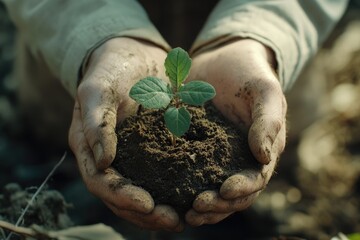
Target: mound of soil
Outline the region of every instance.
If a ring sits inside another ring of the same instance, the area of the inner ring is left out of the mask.
[[[152,195],[156,204],[165,204],[173,206],[180,216],[190,209],[193,201],[198,194],[206,190],[218,190],[225,179],[234,174],[244,169],[260,169],[261,167],[250,151],[247,140],[247,135],[243,133],[223,117],[210,104],[206,108],[190,107],[188,109],[192,116],[190,130],[181,138],[177,138],[175,147],[171,143],[171,136],[165,126],[162,110],[147,110],[141,109],[137,115],[129,118],[119,125],[117,130],[118,138],[118,145],[117,154],[112,166],[119,171],[123,176],[131,180],[133,184],[142,187]]]
[[[39,225],[49,230],[54,230],[63,229],[72,226],[73,224],[67,214],[67,209],[69,206],[65,201],[61,193],[55,190],[46,190],[48,191],[43,191],[38,195],[33,203],[27,211],[21,224],[21,226],[27,227],[33,224]],[[15,224],[17,220],[24,210],[33,195],[30,190],[25,190],[15,183],[9,183],[2,189],[2,193],[0,193],[0,219]]]

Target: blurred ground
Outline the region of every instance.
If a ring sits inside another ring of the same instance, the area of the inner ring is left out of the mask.
[[[289,126],[288,143],[279,165],[277,173],[253,206],[249,209],[213,226],[206,226],[195,229],[187,228],[183,234],[158,233],[158,239],[265,239],[272,236],[294,236],[309,239],[328,239],[340,232],[347,233],[360,232],[360,12],[360,1],[352,1],[347,13],[317,55],[310,63],[287,96],[289,104]],[[21,114],[17,111],[16,84],[10,80],[10,76],[14,54],[14,28],[6,16],[4,9],[0,4],[0,189],[10,182],[16,182],[25,187],[38,186],[62,155],[68,149],[55,147],[50,143],[45,145],[31,137],[31,131],[26,130],[26,122],[21,121]],[[114,217],[101,203],[87,192],[81,181],[71,155],[60,168],[49,183],[50,187],[60,191],[74,207],[68,211],[75,224],[86,224],[102,222],[113,226],[129,239],[143,239],[150,236],[149,232],[141,230]]]

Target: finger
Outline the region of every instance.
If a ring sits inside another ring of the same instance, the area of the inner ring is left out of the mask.
[[[250,148],[252,145],[252,151],[257,159],[270,160],[262,167],[261,171],[251,170],[245,170],[238,174],[236,174],[227,179],[222,185],[220,189],[220,194],[223,199],[234,199],[242,196],[246,196],[259,191],[265,188],[273,173],[280,155],[284,149],[286,137],[286,126],[285,122],[286,108],[286,103],[284,98],[282,105],[282,111],[276,113],[275,109],[273,115],[267,114],[265,113],[270,110],[264,110],[264,108],[258,107],[257,113],[253,115],[255,120],[256,119],[249,132],[249,138]],[[271,139],[270,143],[259,139],[267,138],[270,141],[270,135],[275,136],[273,140]],[[275,119],[280,116],[283,116],[283,123],[277,122],[277,124]],[[259,150],[254,152],[254,146],[256,147],[260,146]],[[274,127],[271,131],[271,125],[278,125],[278,127]],[[255,152],[260,153],[256,156]],[[279,131],[276,129],[280,127]],[[266,129],[270,128],[270,130]]]
[[[92,152],[85,138],[80,119],[80,110],[77,103],[74,109],[73,118],[69,133],[69,144],[76,157],[80,173],[89,191],[106,202],[110,202],[119,208],[132,210],[144,213],[148,213],[152,211],[154,207],[154,203],[152,198],[149,193],[138,187],[131,185],[128,180],[124,178],[112,168],[107,169],[99,172],[95,165],[95,162],[93,158]]]
[[[116,100],[116,96],[111,86],[106,86],[107,81],[104,79],[99,85],[85,83],[79,86],[78,93],[78,97],[81,109],[81,116],[83,120],[84,131],[86,139],[91,149],[98,169],[104,169],[110,166],[115,156],[116,152],[117,137],[115,131],[117,116],[118,101]],[[91,79],[86,81],[91,82]]]
[[[233,175],[224,181],[221,187],[219,192],[221,197],[225,199],[233,199],[250,195],[257,192],[263,190],[266,186],[275,168],[277,161],[271,161],[268,165],[264,165],[260,171],[254,170],[245,170],[240,173]]]
[[[219,193],[212,191],[205,191],[197,196],[193,204],[193,208],[198,212],[207,212],[226,213],[244,210],[250,206],[258,196],[259,192],[256,192],[247,196],[240,197],[235,199],[227,200],[220,197]]]
[[[286,125],[286,101],[279,85],[270,83],[262,87],[262,90],[257,94],[252,107],[252,120],[253,122],[249,130],[248,138],[250,149],[259,162],[267,165],[272,159],[272,157],[278,158],[272,154],[272,150],[274,142],[283,126]],[[285,136],[277,144],[284,146],[285,144]]]
[[[271,158],[271,159],[275,159],[277,161],[279,157],[284,150],[285,146],[286,134],[286,125],[284,124],[280,130],[280,131],[277,136],[272,147],[272,151],[271,151],[273,155]]]
[[[142,228],[150,230],[165,230],[175,232],[179,232],[183,230],[184,224],[180,220],[178,215],[172,207],[164,205],[157,205],[151,213],[147,214],[143,214],[136,212],[127,210],[123,210],[116,208],[113,204],[105,203],[116,215],[129,221],[133,223]]]
[[[186,213],[185,218],[186,222],[190,225],[196,227],[196,226],[200,226],[204,224],[214,224],[219,222],[231,215],[234,212],[226,213],[215,213],[213,212],[199,213],[192,209]]]

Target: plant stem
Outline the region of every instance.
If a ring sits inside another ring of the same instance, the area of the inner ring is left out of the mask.
[[[176,144],[176,135],[175,137],[172,133],[171,135],[171,138],[172,146],[175,146]]]
[[[175,107],[178,108],[180,107],[180,99],[177,97],[175,97],[174,101],[175,99]]]

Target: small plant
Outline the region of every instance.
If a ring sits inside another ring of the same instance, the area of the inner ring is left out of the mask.
[[[172,144],[175,145],[176,137],[180,137],[187,132],[190,126],[191,116],[183,104],[198,106],[202,105],[207,101],[213,98],[216,93],[214,87],[208,83],[201,81],[192,81],[185,84],[184,83],[190,71],[191,65],[191,59],[186,51],[180,48],[173,48],[168,54],[165,63],[166,74],[170,80],[170,85],[161,79],[150,76],[140,80],[131,88],[129,96],[145,108],[152,109],[162,109],[167,108],[164,114],[165,123],[167,128],[172,134]]]

